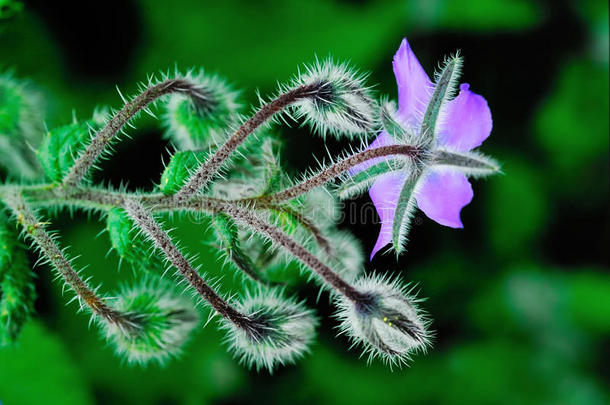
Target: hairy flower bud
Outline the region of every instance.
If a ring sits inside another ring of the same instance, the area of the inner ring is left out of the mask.
[[[298,76],[292,86],[312,86],[311,92],[294,104],[297,118],[303,118],[308,125],[314,130],[324,137],[328,133],[338,136],[348,136],[365,135],[373,131],[377,125],[376,111],[377,107],[369,88],[364,85],[365,76],[357,72],[346,64],[337,64],[330,59],[307,67],[305,73]]]
[[[166,105],[166,113],[164,119],[167,130],[166,135],[175,145],[180,150],[200,148],[206,148],[221,141],[224,136],[224,132],[235,117],[240,106],[237,100],[238,94],[222,79],[213,75],[207,75],[201,69],[198,73],[188,72],[184,77],[198,85],[197,91],[188,95],[179,93],[171,94]]]
[[[317,320],[310,309],[306,308],[302,302],[298,302],[292,298],[284,298],[279,290],[264,290],[262,288],[253,293],[248,293],[240,302],[236,303],[236,309],[247,317],[247,321],[239,327],[223,319],[223,327],[227,332],[227,338],[230,348],[241,361],[251,367],[255,366],[258,370],[264,367],[271,372],[276,366],[288,363],[292,363],[307,352],[314,337]]]
[[[162,260],[152,253],[152,244],[144,236],[139,234],[131,219],[123,209],[119,208],[113,208],[107,211],[106,225],[109,237],[112,247],[122,260],[126,260],[139,269],[153,271],[157,270],[162,272],[165,267]]]
[[[405,363],[410,359],[410,355],[419,351],[425,352],[430,343],[431,334],[427,329],[429,323],[416,304],[418,300],[410,295],[405,286],[401,285],[397,279],[391,280],[374,275],[361,278],[354,283],[354,287],[363,295],[356,303],[342,296],[338,296],[337,303],[339,309],[337,316],[341,321],[340,327],[342,332],[349,336],[354,343],[361,343],[364,347],[364,353],[369,353],[369,360],[375,357],[379,357],[391,365],[400,365]]]
[[[150,277],[133,286],[123,287],[112,306],[118,311],[127,315],[133,324],[133,328],[121,329],[116,325],[103,320],[99,320],[106,338],[113,343],[117,354],[125,357],[129,362],[144,364],[154,360],[163,365],[170,358],[179,355],[190,334],[199,322],[199,315],[190,301],[174,292],[171,284],[160,279]]]
[[[105,114],[96,111],[92,119],[79,122],[76,119],[70,124],[55,128],[47,132],[44,136],[40,146],[36,153],[42,167],[46,176],[54,182],[60,182],[72,167],[79,155],[85,148],[90,141],[93,133],[101,128],[105,123]]]

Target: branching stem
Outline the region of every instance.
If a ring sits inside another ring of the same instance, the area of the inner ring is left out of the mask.
[[[223,207],[223,212],[232,217],[237,221],[263,234],[298,258],[304,264],[309,267],[315,272],[322,277],[324,281],[334,288],[338,292],[355,302],[362,301],[363,295],[359,292],[303,246],[279,229],[263,220],[246,209],[237,205],[233,204]]]
[[[155,220],[153,216],[143,207],[141,203],[134,199],[127,199],[124,204],[125,209],[136,225],[142,229],[150,238],[154,243],[166,256],[172,264],[205,301],[206,301],[221,315],[232,322],[238,327],[248,330],[250,329],[250,322],[249,318],[235,309],[218,295],[203,279],[177,247],[172,241],[170,237]]]
[[[245,140],[250,135],[259,127],[271,118],[277,113],[293,103],[315,93],[315,85],[302,85],[281,95],[269,103],[263,106],[251,117],[240,126],[233,134],[207,161],[203,163],[187,182],[174,196],[174,197],[179,204],[184,204],[205,186],[220,169],[222,165],[231,155]]]
[[[381,157],[401,155],[407,156],[413,159],[418,159],[422,151],[415,146],[407,145],[391,145],[377,148],[369,149],[359,152],[344,159],[334,164],[302,182],[282,191],[269,195],[259,197],[243,199],[243,202],[250,202],[256,200],[262,202],[277,203],[293,199],[331,181],[350,169],[367,161]]]
[[[85,304],[94,314],[115,325],[125,332],[131,332],[138,326],[131,321],[128,315],[119,312],[108,306],[105,302],[79,275],[73,268],[70,262],[61,250],[56,242],[45,229],[47,223],[40,221],[18,191],[6,197],[5,201],[12,210],[23,229],[26,236],[39,248],[41,253],[58,272],[63,279],[77,295],[80,302]]]

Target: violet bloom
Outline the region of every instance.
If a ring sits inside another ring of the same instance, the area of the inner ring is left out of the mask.
[[[370,188],[369,193],[381,220],[381,230],[370,259],[388,243],[393,242],[395,250],[399,251],[407,236],[396,236],[403,226],[402,234],[406,234],[408,227],[409,208],[401,208],[401,219],[396,219],[397,204],[402,195],[409,194],[410,203],[401,205],[417,205],[427,216],[440,224],[454,228],[463,228],[459,211],[473,199],[473,189],[466,175],[487,175],[498,171],[498,166],[492,160],[470,151],[480,145],[490,134],[492,127],[491,114],[486,99],[470,91],[468,84],[460,84],[458,95],[452,99],[452,87],[456,86],[462,60],[458,56],[447,60],[444,70],[437,74],[436,83],[432,82],[421,66],[405,38],[394,57],[393,67],[398,87],[398,110],[393,114],[396,122],[408,136],[398,139],[389,134],[387,128],[371,143],[370,148],[402,143],[421,144],[425,152],[418,167],[409,166],[408,170],[394,170],[376,177]],[[351,170],[352,174],[358,173],[375,163],[369,162]],[[446,71],[451,62],[453,71]],[[405,221],[405,224],[395,224],[394,221]]]

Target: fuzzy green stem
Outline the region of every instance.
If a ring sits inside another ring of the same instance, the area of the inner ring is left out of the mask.
[[[282,191],[269,195],[253,198],[244,199],[243,202],[248,202],[256,200],[264,202],[269,202],[278,203],[284,201],[293,199],[314,189],[331,181],[350,169],[358,165],[370,160],[382,157],[397,155],[403,155],[413,159],[419,158],[422,152],[418,147],[410,145],[391,145],[377,148],[369,149],[359,152],[344,159],[332,165],[300,183]]]
[[[153,216],[143,207],[141,203],[134,199],[127,199],[124,207],[126,211],[138,227],[142,229],[154,243],[156,247],[164,253],[169,261],[179,272],[186,281],[196,290],[198,294],[216,310],[220,314],[238,327],[249,331],[251,327],[249,318],[235,309],[227,302],[220,297],[203,279],[177,247],[172,241],[170,237],[155,220]]]
[[[196,84],[184,79],[169,79],[147,89],[131,101],[126,103],[123,108],[112,117],[108,122],[92,139],[90,143],[77,159],[68,173],[63,179],[62,184],[64,189],[75,187],[82,181],[97,160],[107,148],[109,144],[124,126],[138,113],[144,109],[152,102],[165,95],[172,93],[183,93],[195,98],[201,98],[200,89]]]
[[[246,209],[235,204],[223,206],[223,212],[232,217],[237,221],[263,234],[298,258],[304,264],[320,275],[325,282],[337,291],[355,303],[363,300],[362,294],[344,280],[336,273],[303,246],[279,229],[263,220]]]
[[[315,89],[316,85],[302,85],[281,95],[269,103],[260,108],[255,114],[241,125],[233,134],[207,161],[203,163],[187,182],[174,196],[174,197],[179,204],[184,204],[209,183],[213,176],[217,174],[223,164],[231,155],[245,140],[250,135],[258,128],[275,115],[291,104],[309,96],[313,94]]]
[[[115,325],[125,332],[133,331],[138,326],[129,319],[128,315],[119,312],[108,306],[102,298],[98,296],[94,290],[84,281],[74,269],[56,242],[45,229],[47,223],[39,220],[19,192],[15,191],[12,195],[8,195],[5,199],[6,204],[10,207],[16,217],[19,224],[23,227],[25,235],[39,248],[41,253],[56,270],[76,294],[80,301],[86,305],[94,314]]]

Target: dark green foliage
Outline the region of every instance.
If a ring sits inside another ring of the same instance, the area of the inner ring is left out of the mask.
[[[88,120],[86,121],[76,122],[52,129],[46,133],[40,146],[37,152],[38,159],[44,170],[46,177],[53,182],[59,183],[72,167],[79,154],[87,145],[91,137],[90,131],[95,131],[100,129],[102,125],[101,120]]]
[[[9,223],[4,213],[0,211],[0,348],[15,343],[23,326],[31,316],[36,295],[33,282],[33,274],[30,268],[25,251],[18,241],[18,234],[13,224]]]
[[[173,194],[179,190],[186,182],[186,181],[208,154],[207,151],[189,151],[179,151],[174,154],[163,172],[161,179],[160,189],[164,194],[169,195]]]
[[[142,234],[138,234],[132,221],[123,209],[118,208],[114,208],[108,211],[106,222],[107,229],[112,247],[122,259],[127,260],[134,268],[146,271],[163,271],[164,265],[161,259],[156,255],[152,255],[152,244]]]

